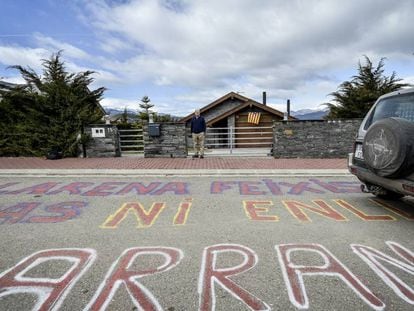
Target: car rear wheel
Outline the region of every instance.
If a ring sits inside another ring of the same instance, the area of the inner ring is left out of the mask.
[[[414,168],[414,123],[404,119],[398,118],[387,118],[375,122],[368,130],[365,136],[363,144],[363,152],[365,161],[370,170],[379,176],[392,178],[405,176],[411,173]]]

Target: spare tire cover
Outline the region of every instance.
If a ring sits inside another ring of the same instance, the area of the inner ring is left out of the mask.
[[[413,171],[414,165],[414,123],[401,118],[388,118],[377,121],[369,127],[364,139],[363,146],[363,152],[365,161],[370,170],[382,177],[397,177],[407,175]]]

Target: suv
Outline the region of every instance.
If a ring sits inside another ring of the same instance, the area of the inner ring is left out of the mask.
[[[380,97],[369,111],[360,125],[354,146],[354,152],[349,154],[348,165],[349,171],[356,176],[362,183],[361,188],[363,192],[368,192],[382,198],[393,199],[401,198],[405,195],[414,196],[414,87],[386,94]]]

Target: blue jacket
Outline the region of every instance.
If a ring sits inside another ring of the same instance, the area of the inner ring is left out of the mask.
[[[205,119],[201,116],[198,117],[194,116],[193,117],[191,120],[191,133],[196,133],[196,134],[207,131],[206,130],[206,126]]]

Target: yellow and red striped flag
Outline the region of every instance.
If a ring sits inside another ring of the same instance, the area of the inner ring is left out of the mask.
[[[257,125],[259,124],[260,120],[261,113],[259,112],[249,112],[248,115],[248,123],[251,123]]]

